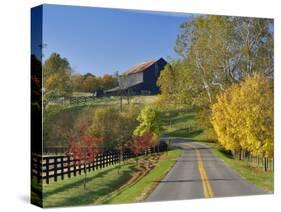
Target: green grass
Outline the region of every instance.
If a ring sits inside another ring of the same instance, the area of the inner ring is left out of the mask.
[[[73,92],[72,96],[78,97],[85,96],[93,96],[93,93],[89,92]]]
[[[166,111],[162,111],[160,116],[161,118],[163,129],[161,136],[173,138],[182,138],[195,140],[199,140],[204,139],[204,132],[202,128],[198,127],[195,121],[195,117],[196,113],[194,110],[188,109],[173,109]]]
[[[134,173],[135,167],[135,163],[127,163],[129,164],[122,165],[118,174],[118,166],[110,167],[92,172],[88,173],[87,177],[86,190],[84,190],[84,174],[74,177],[56,182],[51,182],[48,184],[43,183],[43,206],[46,207],[72,206],[77,205],[81,205],[94,204],[97,199],[112,192],[117,189],[131,178]],[[36,183],[34,179],[33,186],[33,196],[40,188],[38,184],[36,187]]]
[[[235,159],[229,154],[219,148],[217,144],[211,144],[214,155],[221,159],[227,164],[242,177],[255,185],[260,188],[267,191],[272,192],[273,192],[274,188],[274,173],[272,172],[266,172],[261,169],[263,168],[250,167],[247,163],[247,161],[244,161]]]
[[[168,154],[164,153],[160,158],[160,159],[158,163],[149,173],[139,180],[132,184],[127,186],[121,190],[116,191],[104,198],[100,198],[99,203],[128,203],[140,201],[145,199],[151,191],[155,188],[158,183],[167,173],[175,163],[178,157],[180,157],[183,151],[179,149],[169,150]]]

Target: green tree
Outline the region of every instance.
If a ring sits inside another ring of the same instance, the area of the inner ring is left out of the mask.
[[[176,74],[173,68],[173,65],[169,64],[167,64],[164,69],[165,70],[161,71],[160,76],[157,82],[157,84],[161,89],[161,98],[165,101],[169,103],[175,103],[175,98],[174,100],[175,95],[176,81]]]
[[[134,134],[134,135],[138,136],[142,136],[144,133],[149,132],[154,134],[158,136],[160,135],[161,128],[161,124],[160,115],[158,111],[154,108],[151,106],[145,106],[141,111],[137,119],[139,123],[139,126],[135,129]]]

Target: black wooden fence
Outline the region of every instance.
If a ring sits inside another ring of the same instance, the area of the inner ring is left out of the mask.
[[[85,163],[82,161],[78,160],[71,156],[64,155],[41,155],[33,154],[31,160],[31,173],[32,177],[36,177],[38,182],[45,180],[45,182],[48,184],[52,178],[55,182],[59,179],[64,180],[65,177],[70,178],[74,176],[80,175],[85,172],[89,172],[107,167],[121,162],[121,151],[117,150],[112,151],[108,151],[98,155],[93,162]],[[167,145],[163,143],[157,147],[147,149],[147,150],[140,155],[166,151],[167,149]],[[122,152],[122,157],[123,161],[136,156],[130,150],[126,150]]]

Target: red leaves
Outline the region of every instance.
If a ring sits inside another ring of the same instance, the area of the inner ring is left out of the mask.
[[[130,148],[130,149],[134,154],[138,154],[142,152],[146,149],[150,147],[151,147],[151,141],[153,137],[153,134],[149,132],[145,132],[142,136],[135,136],[133,139],[132,144]]]
[[[71,143],[69,146],[67,154],[71,155],[76,159],[80,160],[83,156],[82,151],[82,147],[77,143]]]
[[[87,127],[86,123],[85,122],[81,122],[79,127],[80,133],[81,134],[83,134],[85,131]]]
[[[79,160],[85,162],[90,162],[94,161],[95,157],[98,155],[101,143],[102,143],[102,139],[93,136],[88,134],[85,134],[86,128],[86,124],[82,123],[81,123],[79,128],[80,132],[80,136],[76,137],[76,139],[70,139],[72,140],[69,146],[68,151],[67,153],[72,156],[77,160]]]

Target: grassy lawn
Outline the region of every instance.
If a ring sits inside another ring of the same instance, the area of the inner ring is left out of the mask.
[[[181,138],[195,140],[206,140],[206,138],[203,129],[197,126],[197,125],[194,119],[195,119],[196,112],[194,110],[190,109],[174,109],[162,112],[161,113],[161,118],[163,129],[161,136],[173,138]]]
[[[118,166],[107,168],[93,172],[87,174],[86,191],[83,186],[84,180],[84,174],[68,179],[65,176],[65,180],[56,182],[50,182],[50,184],[43,184],[44,207],[49,207],[68,206],[88,204],[94,204],[96,199],[113,191],[128,180],[133,174],[135,169],[134,164],[128,164],[121,167],[118,174]],[[34,179],[33,186],[33,190],[32,195],[35,195],[40,189]]]
[[[135,163],[127,163],[129,164],[122,165],[118,174],[118,166],[109,167],[93,172],[88,173],[87,176],[86,190],[84,190],[84,174],[74,177],[56,182],[50,182],[50,184],[43,184],[43,198],[44,199],[43,206],[46,207],[71,206],[78,205],[95,204],[95,201],[100,197],[108,194],[112,192],[118,188],[130,179],[134,173],[135,169]],[[36,183],[34,183],[35,189],[32,189],[36,191]]]
[[[103,97],[95,98],[92,100],[88,100],[86,103],[84,102],[74,104],[70,104],[70,102],[66,100],[64,104],[59,104],[59,105],[62,109],[75,108],[81,108],[94,106],[98,106],[111,105],[109,106],[115,105],[119,105],[120,103],[120,97],[118,96],[105,96]],[[143,96],[139,95],[141,96],[131,96],[129,99],[129,103],[138,105],[140,104],[142,105],[154,103],[157,99],[157,95],[149,96]],[[78,92],[74,92],[72,96],[77,97],[84,97],[91,96],[94,94],[88,93]],[[123,97],[122,104],[124,105],[128,105],[127,97]],[[57,104],[52,104],[55,105]]]
[[[144,200],[157,185],[160,180],[164,177],[176,162],[177,158],[181,156],[182,152],[180,149],[169,150],[168,154],[165,153],[161,156],[159,161],[153,169],[146,175],[142,178],[131,184],[123,188],[112,193],[104,198],[101,198],[97,201],[100,203],[129,203],[136,202]]]

